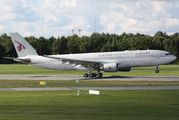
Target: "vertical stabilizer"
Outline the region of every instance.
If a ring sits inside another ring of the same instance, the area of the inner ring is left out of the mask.
[[[19,57],[23,57],[29,55],[38,55],[36,51],[19,33],[10,33],[11,38],[17,53]]]

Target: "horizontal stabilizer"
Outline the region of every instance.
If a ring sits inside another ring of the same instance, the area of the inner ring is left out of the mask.
[[[23,63],[27,63],[26,64],[31,62],[31,59],[29,58],[18,58],[6,57],[2,57],[8,59],[13,59],[15,61]]]

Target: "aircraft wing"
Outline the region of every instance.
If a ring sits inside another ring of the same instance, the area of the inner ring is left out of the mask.
[[[75,67],[75,65],[79,65],[83,66],[87,68],[91,67],[96,68],[100,67],[101,63],[101,61],[97,61],[87,60],[77,59],[67,58],[52,56],[46,56],[47,58],[51,58],[61,60],[63,63],[68,64],[73,64]]]

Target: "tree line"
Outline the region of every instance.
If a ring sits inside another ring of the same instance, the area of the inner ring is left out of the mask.
[[[47,55],[52,54],[60,54],[79,53],[100,52],[118,51],[129,50],[142,50],[151,49],[164,50],[169,52],[177,57],[177,58],[174,62],[175,64],[179,64],[179,38],[178,34],[168,35],[165,32],[159,31],[153,36],[137,33],[136,34],[130,33],[122,33],[121,35],[104,33],[100,34],[98,33],[94,33],[90,36],[86,36],[78,37],[76,34],[72,36],[68,36],[66,37],[64,36],[56,38],[52,36],[49,39],[42,37],[37,38],[33,36],[27,37],[24,38],[37,50],[42,53]],[[10,37],[5,33],[0,36],[0,64],[14,63],[14,61],[12,60],[3,59],[2,57],[17,57],[17,55]]]

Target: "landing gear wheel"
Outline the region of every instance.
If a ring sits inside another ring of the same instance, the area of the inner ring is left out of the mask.
[[[88,78],[88,74],[86,72],[83,76],[86,78],[87,76]]]
[[[93,73],[93,77],[96,77],[98,75],[95,73]]]
[[[157,73],[159,73],[159,70],[154,71]]]
[[[89,77],[93,77],[94,76],[92,72],[90,75],[89,73]]]
[[[98,73],[98,77],[102,77],[104,75],[102,73]]]
[[[102,73],[98,73],[100,71],[97,71],[97,73],[93,73],[90,71],[87,73],[86,72],[83,76],[86,78],[89,77],[93,78],[91,77],[102,77],[104,75]]]
[[[159,67],[159,65],[156,66],[156,71],[154,72],[159,73],[159,69],[158,71]]]

